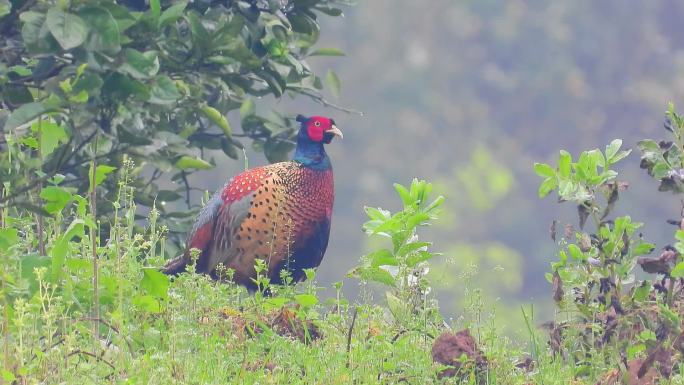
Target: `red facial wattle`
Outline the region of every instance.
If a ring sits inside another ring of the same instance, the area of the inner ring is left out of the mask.
[[[306,123],[307,136],[314,142],[319,142],[330,143],[334,136],[338,136],[342,137],[341,131],[335,126],[335,122],[331,119],[318,116],[310,117]]]
[[[322,121],[316,118],[309,119],[307,126],[307,133],[309,137],[312,141],[319,142],[323,141],[324,132],[323,123]]]

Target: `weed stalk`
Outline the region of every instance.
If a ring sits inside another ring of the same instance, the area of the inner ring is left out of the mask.
[[[93,150],[91,162],[90,189],[90,212],[93,222],[92,226],[90,228],[91,247],[92,259],[92,266],[93,276],[92,280],[93,288],[93,315],[94,319],[100,319],[99,308],[98,275],[97,234],[97,205],[96,201],[97,197],[96,186],[97,164],[97,151],[98,135],[96,134],[93,145]],[[97,322],[93,322],[93,332],[95,348],[96,349],[99,342],[99,325]]]

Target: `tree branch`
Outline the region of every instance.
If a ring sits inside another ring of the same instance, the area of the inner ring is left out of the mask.
[[[351,365],[351,346],[353,329],[355,325],[356,320],[358,311],[358,307],[355,307],[352,319],[347,335],[347,345],[346,343],[347,361],[346,366],[348,369]]]
[[[115,366],[108,361],[97,355],[93,353],[86,351],[81,350],[79,349],[80,350],[75,350],[68,354],[66,358],[76,355],[85,355],[93,358],[106,364],[113,370],[116,370]]]
[[[186,204],[189,208],[190,206],[190,191],[191,189],[188,181],[186,172],[184,171],[181,172],[181,177],[184,183],[186,192],[186,200],[185,198]]]
[[[357,114],[355,115],[363,116],[364,114],[362,111],[353,109],[346,108],[328,101],[320,95],[307,91],[301,89],[293,88],[297,92],[301,94],[309,97],[315,101],[318,102],[327,107],[330,107],[337,110],[348,113]]]

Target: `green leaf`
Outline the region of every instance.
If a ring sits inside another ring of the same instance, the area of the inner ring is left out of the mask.
[[[419,212],[409,217],[406,221],[406,226],[409,230],[415,228],[413,227],[419,226],[424,224],[431,219],[431,218],[428,214],[421,212]]]
[[[23,24],[21,32],[23,41],[29,51],[33,53],[55,53],[60,50],[59,44],[50,33],[45,22],[46,17],[44,13],[30,11],[20,13],[20,19]]]
[[[15,65],[10,67],[7,70],[8,73],[11,72],[15,73],[20,76],[23,77],[29,76],[33,73],[31,69],[21,65]]]
[[[187,4],[186,2],[182,2],[173,5],[163,11],[163,12],[159,18],[158,24],[158,28],[161,28],[169,24],[174,23],[182,16]]]
[[[606,165],[606,159],[603,153],[597,149],[592,150],[587,152],[590,159],[589,165],[590,165],[591,170],[590,170],[592,178],[596,176],[598,172],[596,167],[599,166],[605,169]]]
[[[0,0],[0,18],[1,18],[7,15],[11,12],[12,4],[9,0]],[[13,381],[13,379],[11,380],[5,380],[9,382]]]
[[[132,298],[132,302],[135,306],[147,312],[152,314],[156,314],[161,313],[162,309],[160,302],[154,297],[149,295],[138,295]]]
[[[569,180],[562,180],[559,184],[559,194],[562,198],[567,199],[572,199],[572,198],[571,194],[574,193],[577,189],[578,185]]]
[[[221,148],[224,153],[231,158],[237,160],[238,158],[238,150],[237,152],[238,147],[236,144],[240,145],[240,143],[235,141],[235,142],[224,137],[221,141]]]
[[[61,126],[54,122],[42,120],[44,121],[39,121],[32,124],[31,128],[33,132],[39,133],[40,137],[40,141],[41,153],[43,157],[46,157],[53,153],[60,143],[66,143],[69,138],[67,131]]]
[[[341,83],[337,75],[334,71],[330,70],[329,70],[326,75],[326,82],[329,88],[334,97],[339,97],[341,88]]]
[[[305,308],[307,308],[315,305],[318,303],[318,299],[315,295],[309,294],[299,294],[294,296],[295,301],[300,305]]]
[[[44,207],[47,212],[54,214],[63,210],[66,205],[70,202],[72,198],[72,194],[65,189],[57,186],[47,186],[42,189],[40,193],[40,197],[47,202]]]
[[[384,221],[390,218],[390,212],[379,208],[375,208],[367,206],[363,208],[367,214],[367,216],[371,219]]]
[[[309,47],[316,43],[320,35],[320,28],[318,23],[313,17],[302,12],[289,13],[288,18],[292,25],[293,31],[299,33],[300,41],[298,42],[301,47]]]
[[[175,167],[182,170],[193,169],[201,169],[205,170],[212,169],[214,166],[202,159],[194,157],[188,156],[181,156],[175,163]]]
[[[632,359],[636,358],[638,354],[643,352],[646,351],[646,345],[642,343],[637,343],[639,344],[630,344],[626,349],[627,354],[627,358],[631,360]]]
[[[78,236],[83,237],[84,233],[84,221],[80,219],[75,219],[69,226],[65,232],[54,244],[48,253],[51,258],[51,282],[55,283],[59,281],[63,274],[63,267],[70,242],[73,237]]]
[[[67,13],[55,5],[48,10],[47,15],[46,22],[50,32],[65,51],[79,46],[84,42],[88,35],[89,28],[82,18],[74,14]]]
[[[556,176],[556,172],[550,165],[543,163],[534,163],[534,169],[535,173],[541,177],[554,177]]]
[[[138,101],[147,101],[150,97],[149,87],[144,84],[125,75],[118,73],[113,73],[105,78],[104,83],[102,86],[102,94],[109,100],[120,102],[131,96]]]
[[[149,0],[150,10],[152,17],[154,22],[157,23],[160,17],[161,11],[161,7],[160,0]]]
[[[568,247],[568,251],[569,251],[572,258],[579,261],[583,261],[585,259],[583,253],[577,245],[573,244],[569,244]]]
[[[191,11],[185,16],[189,24],[193,42],[197,47],[202,54],[206,52],[208,48],[211,43],[211,39],[209,34],[203,24],[201,18],[196,11]]]
[[[156,51],[148,51],[143,53],[131,48],[127,48],[124,52],[125,61],[119,68],[120,71],[128,74],[134,78],[139,79],[148,79],[156,75],[159,69],[159,61]]]
[[[643,242],[639,244],[632,250],[633,255],[643,255],[648,254],[654,250],[655,246],[655,244],[644,242]]]
[[[15,375],[10,371],[3,368],[1,372],[4,382],[9,383],[13,383],[16,379]]]
[[[572,158],[570,154],[565,150],[561,150],[560,152],[558,164],[559,172],[560,176],[567,178],[569,177],[571,170],[571,166]]]
[[[631,149],[629,150],[621,151],[614,156],[611,160],[611,164],[613,164],[623,159],[629,155],[632,151]]]
[[[89,270],[93,267],[90,260],[79,258],[66,258],[65,265],[70,273],[74,274],[78,274],[80,272],[84,272]],[[47,259],[49,258],[44,258]]]
[[[346,55],[342,50],[335,48],[319,48],[310,53],[308,56],[346,56]]]
[[[428,213],[432,213],[444,203],[446,199],[444,196],[440,195],[424,208],[424,212]]]
[[[424,242],[418,241],[416,242],[410,242],[400,247],[397,253],[398,256],[403,257],[407,255],[420,249],[425,249],[425,250],[432,244],[429,242]]]
[[[11,247],[19,242],[18,233],[17,229],[11,228],[0,228],[0,250],[5,251]]]
[[[100,51],[112,54],[118,53],[121,49],[120,32],[118,24],[110,12],[105,8],[97,6],[87,6],[80,9],[78,13],[83,19],[90,26],[91,32],[86,43],[86,48],[93,51]]]
[[[83,90],[73,95],[70,95],[68,98],[69,101],[76,104],[82,104],[87,102],[89,98],[89,95],[87,91]]]
[[[654,178],[659,179],[666,177],[669,172],[670,172],[671,168],[667,163],[664,162],[655,164],[651,170],[651,174],[652,173]]]
[[[538,195],[541,199],[542,198],[546,196],[558,187],[558,181],[556,177],[547,177],[540,185],[538,191]]]
[[[241,119],[243,120],[246,118],[255,114],[255,105],[252,99],[245,99],[242,103],[239,110]]]
[[[371,267],[377,268],[378,267],[387,265],[394,266],[398,265],[398,262],[390,250],[386,249],[380,249],[364,256],[364,258],[370,262]]]
[[[643,152],[660,152],[660,147],[657,142],[651,139],[647,139],[637,142],[637,147]]]
[[[149,102],[153,104],[157,104],[161,105],[174,103],[177,100],[182,96],[178,90],[174,82],[166,75],[158,76],[151,90]]]
[[[669,275],[673,278],[684,278],[684,262],[679,262],[672,270]]]
[[[143,268],[143,277],[140,283],[141,288],[148,294],[156,298],[162,299],[166,299],[168,296],[169,280],[168,276],[154,268]]]
[[[95,174],[95,186],[99,186],[106,178],[106,176],[116,170],[116,167],[105,165],[98,165]],[[92,181],[92,164],[91,166],[89,175],[89,180]],[[91,188],[92,190],[92,185]]]
[[[396,182],[393,186],[399,195],[405,208],[408,207],[413,204],[415,200],[412,198],[410,193],[408,189],[402,185],[397,183]]]
[[[652,331],[647,329],[640,332],[638,336],[639,340],[646,342],[647,341],[656,341],[657,338],[655,332]]]
[[[21,106],[12,112],[5,123],[4,130],[9,131],[30,121],[36,118],[40,115],[52,110],[48,108],[41,102],[31,102],[33,103],[28,103]]]
[[[406,314],[406,303],[389,291],[387,291],[386,294],[387,305],[390,311],[395,319],[403,319]]]
[[[684,230],[678,229],[675,233],[675,239],[679,241],[680,242],[684,242]]]
[[[232,134],[232,129],[227,119],[222,115],[220,111],[212,107],[207,105],[200,106],[200,108],[204,115],[208,118],[215,124],[221,128],[224,133],[226,137],[230,137]]]
[[[394,278],[389,272],[381,268],[378,267],[374,268],[364,268],[360,269],[359,274],[362,280],[380,283],[384,284],[388,286],[395,287],[396,285]]]
[[[651,290],[652,287],[650,282],[648,281],[643,281],[642,284],[635,288],[634,294],[633,296],[634,300],[640,302],[645,300],[649,297]]]
[[[272,93],[278,98],[281,97],[287,85],[284,78],[277,72],[267,69],[254,71],[256,74],[268,84],[269,90]]]
[[[265,303],[269,305],[270,308],[276,309],[280,309],[290,301],[290,299],[285,297],[270,297],[265,300]]]
[[[606,145],[605,156],[606,158],[608,163],[613,163],[612,158],[617,154],[619,150],[622,145],[622,140],[620,139],[614,139],[607,147]]]
[[[21,143],[24,145],[29,147],[33,149],[38,149],[39,145],[38,141],[35,137],[31,136],[27,136],[22,138],[21,139]]]
[[[438,254],[434,254],[430,252],[426,251],[418,251],[420,252],[410,254],[408,258],[406,260],[406,265],[409,267],[414,267],[420,263],[427,261],[431,259]]]

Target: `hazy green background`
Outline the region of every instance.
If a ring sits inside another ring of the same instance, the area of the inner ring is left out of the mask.
[[[662,116],[668,101],[682,102],[684,89],[684,29],[684,3],[676,1],[577,0],[573,1],[457,1],[361,0],[356,8],[346,10],[344,19],[321,19],[323,33],[318,47],[339,47],[348,54],[345,58],[311,58],[310,63],[321,75],[332,67],[342,79],[342,94],[335,102],[364,111],[363,117],[324,108],[308,100],[260,101],[259,109],[276,108],[286,113],[322,114],[334,117],[346,138],[329,146],[336,174],[336,201],[330,247],[317,277],[324,287],[341,280],[368,246],[367,238],[361,231],[364,204],[397,209],[392,182],[408,183],[414,176],[435,182],[449,201],[439,225],[423,231],[446,256],[432,268],[444,312],[454,317],[463,314],[462,296],[466,282],[458,273],[473,265],[479,267],[472,286],[481,289],[487,304],[496,304],[498,314],[520,318],[519,303],[549,304],[549,286],[543,276],[554,256],[555,247],[548,234],[553,217],[575,222],[574,207],[557,205],[552,197],[539,201],[536,195],[538,179],[532,171],[533,161],[552,161],[561,147],[573,152],[603,146],[614,138],[624,138],[626,146],[633,147],[638,139],[663,137]],[[645,238],[661,245],[669,241],[673,228],[663,222],[666,217],[677,217],[680,203],[671,196],[660,194],[638,166],[638,154],[631,155],[619,170],[632,186],[624,196],[618,213],[629,212],[636,220],[646,222]],[[234,162],[195,181],[196,186],[213,190],[242,166]],[[251,155],[250,166],[264,163],[263,155]]]

